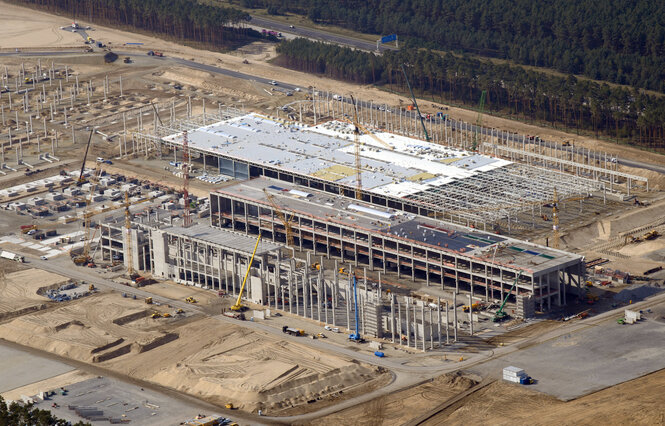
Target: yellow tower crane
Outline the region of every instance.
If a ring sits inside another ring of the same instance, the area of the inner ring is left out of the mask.
[[[127,238],[126,239],[126,245],[125,249],[127,265],[127,275],[131,278],[135,271],[133,267],[132,239],[131,236],[131,214],[129,208],[130,205],[128,192],[126,190],[125,195],[124,203],[125,213],[125,226]]]
[[[356,182],[356,199],[362,199],[362,168],[360,152],[361,144],[359,138],[361,130],[389,150],[394,150],[394,147],[379,138],[373,133],[359,123],[356,101],[352,95],[350,95],[354,109],[354,120],[351,122],[354,126],[354,152],[355,160]]]
[[[101,169],[99,169],[101,163],[96,163],[95,169],[93,171],[90,182],[91,186],[89,197],[85,200],[86,204],[83,214],[84,226],[83,245],[83,249],[80,255],[73,257],[73,262],[77,265],[86,264],[91,261],[89,254],[90,248],[90,227],[91,219],[95,214],[90,210],[93,197],[99,175],[101,173]],[[73,245],[69,255],[72,256]]]
[[[293,232],[291,225],[292,215],[288,219],[276,203],[272,194],[271,194],[264,188],[263,190],[269,202],[273,208],[279,219],[281,221],[285,228],[287,245],[290,247],[295,247]]]
[[[355,192],[356,199],[362,199],[362,167],[360,153],[360,148],[358,120],[358,116],[356,102],[352,95],[351,97],[354,109],[354,154],[355,158],[356,180],[356,194]]]
[[[250,271],[259,243],[261,239],[261,234],[259,234],[251,257],[249,262],[247,268],[238,296],[237,300],[235,304],[231,306],[231,310],[236,311],[242,311],[248,309],[241,304],[241,300],[244,290]]]

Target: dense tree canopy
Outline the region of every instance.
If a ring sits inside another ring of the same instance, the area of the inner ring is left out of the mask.
[[[433,100],[477,104],[483,89],[487,91],[486,108],[530,120],[546,121],[555,126],[585,129],[628,140],[635,144],[656,149],[665,149],[663,126],[665,119],[665,98],[617,86],[613,87],[572,76],[560,77],[526,70],[520,66],[498,65],[491,62],[450,54],[442,55],[425,50],[406,50],[386,52],[381,56],[303,39],[282,42],[278,48],[280,55],[277,62],[287,67],[363,84],[385,85],[397,90],[407,91],[400,65],[406,63],[410,81],[414,89]]]
[[[8,406],[3,398],[0,396],[0,426],[51,426],[49,425],[63,426],[71,424],[70,422],[56,418],[48,411],[35,408],[31,405],[21,405],[14,402]],[[89,423],[79,422],[72,426],[90,426]]]
[[[307,16],[316,22],[346,27],[363,33],[386,34],[397,33],[401,39],[409,39],[410,45],[449,51],[460,51],[507,59],[520,64],[552,68],[567,74],[577,74],[600,80],[665,92],[665,8],[659,1],[637,0],[541,0],[342,0],[239,0],[246,7],[270,7],[273,11],[298,13]]]
[[[249,15],[234,8],[217,7],[201,4],[193,0],[17,0],[7,0],[20,5],[31,5],[85,19],[92,18],[92,22],[117,25],[163,34],[181,40],[190,40],[218,47],[226,47],[246,37],[248,33],[258,35],[258,33],[248,30],[239,24],[249,20]]]

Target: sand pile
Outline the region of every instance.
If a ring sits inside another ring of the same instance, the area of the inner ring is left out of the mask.
[[[143,302],[123,298],[115,294],[103,294],[68,302],[63,302],[59,308],[46,313],[36,313],[22,316],[0,327],[0,338],[45,350],[66,357],[88,362],[100,362],[130,353],[142,353],[178,338],[178,334],[159,330],[162,324],[170,319],[153,320],[149,318],[151,311],[147,310]]]
[[[251,411],[262,409],[273,413],[329,397],[339,397],[350,389],[363,385],[380,376],[376,368],[359,364],[349,359],[343,359],[297,344],[281,341],[275,337],[254,332],[240,326],[223,324],[214,319],[206,318],[176,328],[174,332],[179,334],[180,338],[144,354],[116,358],[104,364],[112,369],[129,372],[133,376],[185,392],[217,404],[224,404],[230,402],[244,410]]]
[[[613,300],[616,302],[627,303],[631,301],[633,302],[639,301],[658,293],[663,290],[659,285],[637,284],[629,287],[619,292],[614,296]]]

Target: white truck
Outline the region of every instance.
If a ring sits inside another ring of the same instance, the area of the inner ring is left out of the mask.
[[[20,263],[24,263],[25,261],[24,256],[19,255],[8,251],[1,251],[0,254],[0,258],[3,258],[15,261]]]

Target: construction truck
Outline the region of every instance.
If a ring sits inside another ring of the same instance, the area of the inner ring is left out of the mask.
[[[190,296],[191,297],[188,297],[184,300],[188,303],[192,303],[193,304],[197,303],[197,300]]]
[[[28,234],[30,231],[39,229],[38,228],[37,225],[31,224],[33,225],[24,225],[20,226],[21,232],[23,234]]]
[[[155,312],[151,314],[151,318],[154,319],[160,318],[162,314]]]
[[[305,331],[301,329],[298,329],[286,326],[282,326],[282,332],[293,336],[303,336],[305,335]]]
[[[477,301],[479,302],[472,303],[471,308],[473,312],[477,312],[481,310],[485,307],[485,304],[483,302]],[[463,312],[468,313],[470,308],[468,305],[464,305],[466,306],[463,306]]]
[[[153,301],[152,297],[149,297],[145,298],[145,303],[148,304],[152,304],[153,302]]]
[[[239,320],[245,320],[246,318],[244,314],[245,313],[240,312],[230,311],[225,311],[224,313],[223,311],[223,315],[227,317]]]
[[[89,291],[91,291],[91,292],[96,290],[95,286],[92,284],[90,284],[89,287]]]
[[[12,252],[6,251],[1,251],[0,253],[0,257],[3,258],[15,261],[20,263],[24,263],[25,261],[24,256],[19,255]]]

